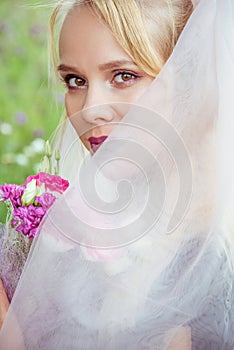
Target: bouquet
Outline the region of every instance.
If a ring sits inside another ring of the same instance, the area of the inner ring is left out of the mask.
[[[51,153],[48,141],[46,144],[46,150],[43,162],[46,167],[47,172],[42,171],[36,175],[28,177],[23,185],[7,184],[0,186],[0,201],[5,202],[8,208],[7,220],[5,225],[0,224],[0,278],[2,279],[9,301],[11,301],[29,253],[32,242],[38,237],[40,225],[48,210],[55,201],[57,197],[67,189],[69,185],[68,181],[57,175],[59,167],[59,155],[57,151],[55,157],[57,162],[55,170],[55,174],[50,174],[51,168]]]

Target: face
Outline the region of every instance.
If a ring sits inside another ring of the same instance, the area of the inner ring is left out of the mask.
[[[67,16],[62,27],[59,44],[60,62],[58,69],[63,81],[65,82],[67,90],[65,98],[65,103],[67,115],[71,120],[83,144],[92,154],[97,150],[114,128],[127,112],[129,105],[136,101],[152,81],[153,78],[144,73],[132,60],[118,43],[110,31],[91,11],[87,6],[81,6],[78,8],[74,8]]]

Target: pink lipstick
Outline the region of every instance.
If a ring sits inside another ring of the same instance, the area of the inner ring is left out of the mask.
[[[101,145],[107,138],[109,136],[101,136],[99,137],[91,137],[88,139],[90,143],[92,151],[93,151],[94,154]]]

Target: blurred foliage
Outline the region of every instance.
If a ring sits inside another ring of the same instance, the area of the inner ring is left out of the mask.
[[[38,2],[31,0],[1,0],[0,5],[0,122],[0,184],[7,183],[23,184],[28,175],[36,173],[42,156],[44,140],[48,139],[58,123],[62,112],[63,96],[48,84],[48,26],[51,7],[37,6]],[[4,219],[5,215],[2,203],[0,203],[0,221]]]

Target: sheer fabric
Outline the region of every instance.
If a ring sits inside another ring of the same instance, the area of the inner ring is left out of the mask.
[[[221,350],[230,350],[234,348],[233,278],[234,144],[234,100],[232,94],[234,87],[234,0],[201,0],[188,22],[171,56],[158,76],[134,106],[118,105],[116,110],[129,110],[92,158],[83,150],[76,132],[76,126],[82,116],[78,112],[58,130],[55,143],[60,144],[62,153],[61,174],[70,178],[71,185],[67,192],[56,202],[42,225],[39,239],[35,242],[14,297],[6,320],[0,334],[0,349],[54,350],[61,349],[114,349],[166,349]]]

